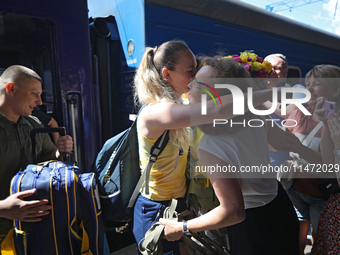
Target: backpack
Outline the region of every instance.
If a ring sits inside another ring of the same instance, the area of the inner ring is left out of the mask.
[[[70,162],[48,161],[37,165],[31,164],[26,166],[13,177],[11,184],[11,194],[30,189],[36,188],[37,192],[28,198],[31,200],[42,199],[48,199],[52,208],[49,215],[43,216],[39,222],[28,222],[14,221],[15,225],[15,233],[14,238],[15,248],[18,255],[25,254],[66,254],[95,254],[100,255],[109,253],[108,245],[106,240],[103,219],[102,221],[99,199],[96,193],[96,185],[94,173],[79,174],[79,168]]]
[[[194,210],[197,215],[202,208],[203,212],[207,212],[211,210],[219,205],[218,199],[210,182],[208,175],[204,172],[200,171],[196,171],[196,168],[201,168],[202,166],[197,157],[196,150],[203,134],[199,128],[195,126],[190,128],[190,140],[193,141],[190,145],[186,169],[187,185],[188,189],[187,194],[188,207]]]
[[[96,175],[99,187],[99,191],[104,219],[106,220],[126,222],[132,218],[132,209],[141,188],[145,182],[146,193],[148,194],[148,180],[151,168],[157,157],[164,149],[169,140],[169,130],[167,130],[160,136],[151,149],[149,161],[141,176],[141,170],[139,164],[139,152],[138,147],[137,128],[136,126],[138,115],[131,127],[106,141],[98,155],[93,167],[93,171]]]

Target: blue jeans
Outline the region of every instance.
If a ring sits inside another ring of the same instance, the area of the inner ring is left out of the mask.
[[[293,204],[298,217],[299,221],[305,221],[310,220],[314,232],[316,233],[317,231],[317,227],[319,219],[320,216],[323,209],[327,202],[327,200],[310,196],[302,193],[300,192],[292,185],[290,189],[286,191]]]

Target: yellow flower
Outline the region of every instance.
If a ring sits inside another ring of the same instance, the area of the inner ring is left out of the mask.
[[[248,62],[247,58],[248,60],[248,57],[246,56],[240,56],[240,57],[243,63],[244,62]]]
[[[228,59],[233,57],[229,55],[230,56],[225,56],[224,58]]]
[[[248,57],[249,53],[250,52],[240,52],[240,57]]]
[[[256,72],[263,68],[262,64],[258,62],[252,62],[252,67],[254,72]]]
[[[252,62],[255,62],[257,59],[257,55],[255,53],[251,53],[247,56],[250,57]]]
[[[272,66],[270,62],[266,61],[265,60],[262,64],[262,65],[264,69],[267,73],[270,73],[272,69]]]

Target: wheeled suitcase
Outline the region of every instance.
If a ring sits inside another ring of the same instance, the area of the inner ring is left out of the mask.
[[[15,235],[14,239],[16,251],[18,255],[25,254],[39,254],[43,255],[48,254],[60,254],[64,255],[73,254],[109,254],[109,251],[105,235],[104,226],[101,214],[101,210],[94,173],[81,173],[75,163],[71,162],[49,161],[38,164],[32,164],[25,167],[13,177],[11,185],[11,194],[21,191],[36,188],[37,192],[32,196],[28,200],[44,199],[48,199],[52,208],[49,215],[43,216],[41,221],[35,223],[15,221]],[[55,129],[47,128],[49,129],[39,129],[38,132],[55,132]],[[37,130],[33,130],[32,139],[32,146],[34,146],[34,136]],[[33,147],[33,154],[36,149]]]

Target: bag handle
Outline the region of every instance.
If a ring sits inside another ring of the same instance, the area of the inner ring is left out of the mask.
[[[144,255],[150,255],[150,254],[154,255],[158,254],[161,255],[162,253],[162,243],[160,238],[162,233],[164,229],[164,225],[159,222],[157,222],[152,225],[150,229],[146,232],[145,237],[139,242],[138,247],[139,251]],[[171,202],[170,206],[166,208],[163,214],[163,218],[167,219],[176,220],[177,222],[178,217],[177,213],[175,210],[177,206],[178,201],[176,199],[172,199]]]
[[[182,239],[186,244],[189,248],[197,250],[200,254],[207,255],[212,254],[214,255],[229,254],[230,250],[227,250],[218,243],[207,236],[202,232],[197,233],[190,233],[190,235],[183,235]],[[162,233],[164,229],[164,225],[158,222],[153,224],[150,229],[146,232],[145,236],[139,243],[138,247],[140,252],[144,255],[155,255],[162,254],[162,243],[160,238]],[[172,198],[170,206],[165,209],[163,216],[163,218],[178,221],[178,216],[175,210],[177,205],[177,200]]]

